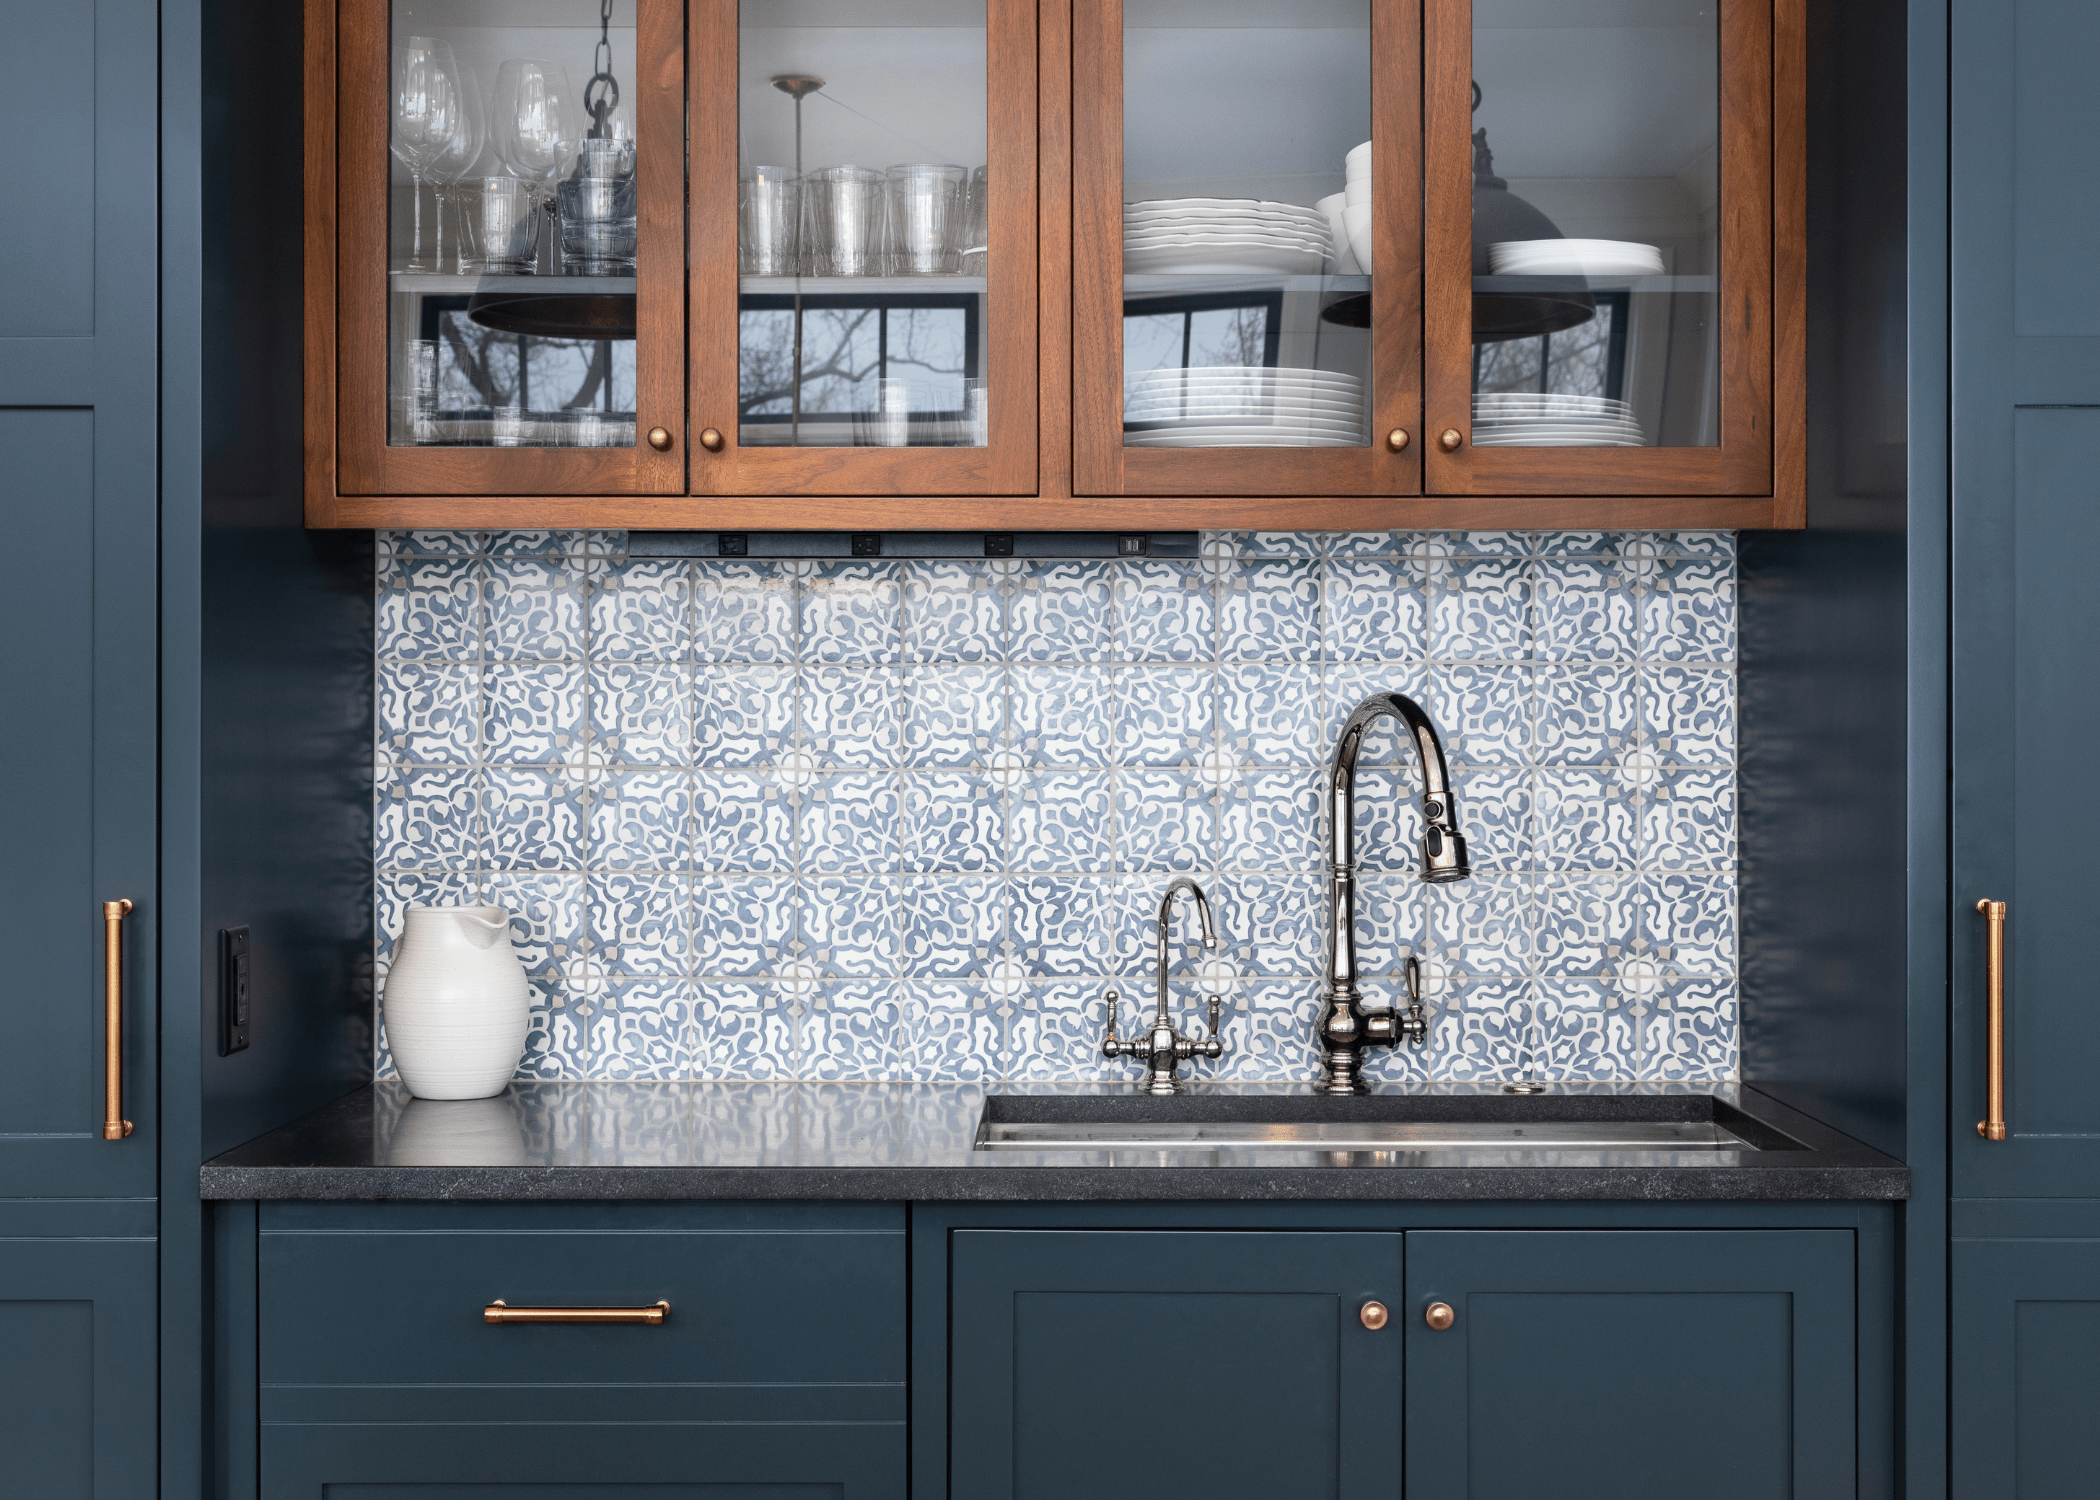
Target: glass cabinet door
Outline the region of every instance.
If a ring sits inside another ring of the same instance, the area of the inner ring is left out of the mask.
[[[1415,5],[1394,0],[1301,0],[1284,6],[1246,0],[1078,0],[1074,7],[1074,482],[1083,494],[1407,495],[1419,489],[1419,18]]]
[[[692,368],[693,490],[705,494],[950,495],[1032,493],[1036,477],[1035,7],[1010,0],[694,0],[692,134]]]
[[[339,13],[338,374],[341,490],[365,494],[556,495],[683,490],[682,26],[677,0],[344,0]]]
[[[1772,488],[1772,14],[1769,0],[1428,0],[1428,211],[1425,289],[1427,489],[1435,494],[1688,496],[1763,494]]]

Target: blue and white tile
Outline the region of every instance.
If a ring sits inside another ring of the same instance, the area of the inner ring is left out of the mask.
[[[899,973],[900,925],[899,883],[891,876],[806,876],[798,885],[800,954],[825,976],[846,979],[887,979]]]
[[[1109,669],[1097,666],[1016,663],[1009,671],[1011,708],[1010,731],[1013,747],[1031,765],[1097,767],[1109,765],[1115,752],[1117,719],[1116,699]]]
[[[1506,767],[1481,767],[1455,772],[1456,805],[1461,816],[1458,826],[1467,843],[1470,866],[1474,871],[1514,873],[1540,868],[1559,868],[1549,863],[1548,832],[1561,826],[1548,820],[1567,811],[1556,803],[1549,811],[1548,777],[1561,774]],[[1627,867],[1631,868],[1632,824],[1629,808],[1626,820]],[[1411,846],[1419,859],[1419,843]]]
[[[550,981],[573,966],[588,944],[586,880],[581,874],[501,873],[486,875],[483,887],[486,901],[509,912],[513,949],[529,976]]]
[[[1641,863],[1635,801],[1611,773],[1599,768],[1549,768],[1536,772],[1534,867],[1548,871],[1633,871]]]
[[[492,869],[538,871],[580,871],[584,868],[589,802],[586,783],[565,767],[543,768],[498,766],[486,771],[483,794],[486,860]]]
[[[1419,882],[1423,825],[1420,794],[1421,779],[1415,767],[1401,769],[1379,768],[1359,771],[1356,783],[1355,816],[1352,826],[1352,846],[1360,872],[1406,872]],[[1472,847],[1481,841],[1461,786],[1457,800],[1458,829]],[[1327,816],[1323,807],[1316,833],[1324,860]]]
[[[1220,655],[1226,659],[1305,663],[1318,660],[1322,642],[1320,623],[1322,568],[1313,560],[1227,561],[1220,577],[1219,629]]]
[[[598,996],[590,1022],[590,1078],[637,1081],[669,1081],[692,1078],[696,1071],[698,987],[682,977],[610,980]]]
[[[1661,1081],[1711,1081],[1737,1077],[1739,1065],[1739,1010],[1736,986],[1732,980],[1684,981],[1667,988],[1654,1014],[1645,1020],[1639,1077]]]
[[[1639,650],[1639,621],[1629,579],[1611,563],[1603,559],[1557,556],[1542,558],[1533,564],[1535,584],[1536,654],[1542,660],[1634,660]]]
[[[1623,1080],[1639,1076],[1640,1050],[1635,1017],[1623,1009],[1611,1007],[1608,987],[1593,980],[1552,979],[1534,980],[1537,996],[1538,1075],[1551,1080]]]
[[[1242,765],[1299,766],[1318,763],[1327,747],[1319,743],[1320,681],[1317,669],[1302,663],[1229,664],[1219,667],[1217,727],[1220,744]]]
[[[1392,975],[1402,973],[1408,956],[1421,956],[1429,940],[1430,886],[1421,880],[1419,873],[1411,869],[1404,872],[1363,872],[1356,881],[1354,938],[1359,973]],[[1327,956],[1325,926],[1331,894],[1326,881],[1316,879],[1308,894],[1314,921],[1307,952],[1299,958],[1299,973],[1310,963],[1315,971],[1324,971]]]
[[[1533,971],[1535,940],[1542,921],[1540,877],[1531,875],[1481,875],[1466,881],[1429,888],[1425,895],[1429,910],[1429,933],[1439,957],[1473,975],[1489,977],[1520,977]]]
[[[1103,877],[1056,874],[1015,875],[1011,880],[1008,918],[1014,955],[1030,976],[1070,976],[1103,973],[1112,960],[1111,934],[1115,918],[1111,884]]]
[[[521,529],[482,533],[485,543],[482,549],[488,556],[500,558],[529,557],[551,558],[560,557],[585,557],[595,555],[586,540],[592,533],[572,530],[540,529]]]
[[[682,559],[645,559],[616,564],[594,564],[590,573],[590,654],[599,661],[687,661],[694,656],[692,564]]]
[[[1535,646],[1531,620],[1533,597],[1532,564],[1519,558],[1459,558],[1430,600],[1431,643],[1435,657],[1444,660],[1506,660],[1527,657]]]
[[[795,667],[777,664],[704,665],[696,670],[694,710],[694,753],[702,765],[753,766],[776,764],[794,740],[800,691]]]
[[[1447,756],[1470,765],[1522,766],[1533,762],[1535,751],[1536,682],[1533,667],[1459,662],[1434,668],[1431,713],[1443,732]]]
[[[1640,725],[1637,669],[1627,664],[1542,665],[1536,672],[1534,757],[1538,765],[1607,765],[1634,743]]]
[[[805,869],[817,873],[894,873],[902,868],[902,806],[897,772],[838,772],[816,778],[798,812],[798,841]]]
[[[1068,561],[1018,564],[1014,570],[1000,572],[1006,599],[1010,657],[1015,662],[1101,663],[1108,660],[1111,646],[1112,563]]]
[[[588,925],[592,954],[609,977],[662,977],[693,973],[691,937],[693,899],[692,882],[689,875],[631,871],[594,872],[587,881]]]
[[[1732,874],[1652,873],[1642,878],[1638,899],[1640,934],[1669,975],[1710,978],[1734,975],[1738,959],[1738,924],[1736,883]]]
[[[495,540],[489,534],[471,530],[417,529],[413,530],[384,530],[375,533],[375,556],[384,564],[395,559],[418,557],[472,557],[485,550],[485,540]],[[543,535],[547,533],[497,533],[496,537],[507,538],[513,535]]]
[[[1642,657],[1647,660],[1717,663],[1733,661],[1737,647],[1735,567],[1732,560],[1697,557],[1664,563],[1642,601],[1643,628]]]
[[[486,656],[493,660],[582,660],[586,655],[585,580],[581,565],[558,559],[489,560],[485,565]]]
[[[401,559],[379,571],[375,609],[375,650],[381,659],[464,660],[479,656],[482,642],[482,564],[471,558]]]
[[[590,723],[593,742],[611,764],[635,766],[679,766],[691,764],[694,753],[693,728],[694,688],[692,667],[683,663],[613,662],[592,664],[590,675]]]
[[[1423,663],[1379,663],[1358,662],[1331,664],[1322,669],[1321,720],[1305,763],[1324,765],[1330,763],[1333,749],[1350,717],[1372,694],[1400,693],[1435,713],[1431,695],[1431,668]],[[1358,759],[1359,766],[1396,766],[1413,764],[1413,745],[1403,726],[1387,715],[1376,719],[1365,732]]]
[[[958,663],[907,667],[902,682],[900,764],[922,767],[982,766],[994,748],[1004,744],[1006,725],[1006,669],[996,664]]]
[[[1527,532],[1529,554],[1539,558],[1588,558],[1615,561],[1617,554],[1613,541],[1614,533],[1595,530]]]
[[[820,765],[859,769],[899,765],[902,753],[903,675],[897,667],[805,667],[799,681],[799,711],[804,742]]]
[[[818,564],[800,581],[800,659],[811,664],[888,664],[901,660],[902,587],[899,564],[882,562],[835,562]]]
[[[1313,558],[1319,555],[1323,534],[1310,532],[1255,532],[1209,533],[1205,535],[1232,538],[1238,555],[1257,558]]]
[[[1004,658],[1004,604],[997,587],[1000,577],[982,562],[920,561],[907,564],[904,576],[904,660],[911,662],[992,662]]]
[[[844,1082],[891,1081],[903,1076],[906,1025],[895,985],[850,980],[821,985],[802,1018],[797,1075],[802,1079]]]
[[[926,982],[897,986],[903,997],[905,1037],[903,1076],[918,1081],[977,1082],[999,1075],[1004,1045],[1001,1022],[988,1005],[982,986],[964,983]]]
[[[1603,978],[1615,971],[1639,932],[1638,877],[1628,873],[1538,875],[1535,888],[1533,973],[1556,978]]]
[[[1722,560],[1734,564],[1738,551],[1736,534],[1729,531],[1680,531],[1659,534],[1672,555],[1686,559]]]
[[[1216,729],[1217,669],[1191,666],[1138,666],[1113,668],[1110,673],[1115,705],[1115,757],[1119,765],[1160,767],[1193,765],[1212,745]]]
[[[1030,986],[1008,1024],[1006,1052],[997,1075],[1019,1081],[1104,1081],[1127,1077],[1136,1065],[1103,1057],[1100,1049],[1105,1032],[1104,994],[1110,986],[1096,980],[1049,981]],[[1124,994],[1123,1035],[1129,1035],[1132,996]]]
[[[1431,646],[1428,598],[1410,569],[1400,560],[1389,558],[1334,558],[1324,564],[1321,615],[1324,657],[1329,661],[1422,661],[1430,656]]]
[[[1309,1082],[1317,1074],[1319,1063],[1314,1033],[1322,1001],[1317,981],[1301,980],[1247,982],[1221,1017],[1224,1050],[1211,1075],[1225,1081]]]
[[[1009,795],[1008,816],[1012,869],[1018,871],[1101,873],[1110,867],[1113,845],[1113,798],[1111,772],[1090,770],[1051,770],[1026,772]]]
[[[1171,770],[1130,770],[1116,776],[1116,845],[1113,857],[1117,870],[1191,872],[1213,868],[1217,858],[1217,812],[1200,776],[1192,772]]]
[[[480,670],[469,663],[434,660],[381,660],[376,664],[376,727],[382,755],[396,762],[467,766],[478,758],[480,739]]]
[[[1437,1075],[1458,1081],[1513,1081],[1535,1076],[1533,981],[1524,978],[1452,981],[1432,998],[1431,1045]]]
[[[778,774],[765,771],[709,770],[695,774],[693,857],[697,867],[709,871],[756,873],[792,870],[797,855],[796,809]]]
[[[1322,792],[1326,774],[1315,767],[1238,772],[1227,788],[1220,812],[1219,861],[1227,869],[1281,873],[1309,872],[1320,868],[1324,860]]]
[[[468,870],[480,865],[485,842],[483,812],[483,772],[459,768],[414,768],[394,766],[384,769],[375,789],[375,865],[382,869]]]
[[[599,868],[669,871],[689,869],[693,862],[693,776],[682,770],[632,770],[611,773],[595,781],[590,804],[592,863]]]
[[[1657,754],[1676,764],[1706,767],[1734,767],[1736,759],[1736,680],[1733,668],[1651,665],[1641,668],[1640,699],[1644,738]]]
[[[708,875],[695,878],[693,900],[692,959],[694,972],[708,976],[752,977],[773,974],[795,958],[790,945],[798,939],[798,893],[793,877],[784,874],[751,876]]]
[[[785,663],[796,659],[796,577],[788,565],[775,562],[704,560],[693,563],[693,649],[697,660],[713,663]]]
[[[980,873],[1001,871],[1006,865],[1007,797],[993,776],[977,771],[912,771],[904,775],[904,869],[916,873]]]
[[[530,982],[530,1004],[526,1044],[515,1077],[531,1081],[581,1080],[590,1077],[589,1004],[560,980],[537,980]]]
[[[484,668],[483,755],[489,763],[547,765],[570,758],[582,743],[585,726],[585,672],[581,662],[497,662]]]
[[[1673,768],[1665,770],[1647,790],[1641,811],[1641,863],[1646,868],[1666,870],[1733,870],[1737,859],[1736,786],[1731,768]]]
[[[1266,977],[1311,977],[1320,972],[1324,953],[1327,885],[1320,877],[1308,874],[1241,874],[1216,882],[1209,890],[1221,939],[1245,974]],[[1176,912],[1177,931],[1183,914]]]
[[[708,981],[697,983],[696,1075],[705,1079],[767,1081],[791,1079],[797,1074],[798,1020],[789,997],[771,983]]]
[[[1199,562],[1157,561],[1115,563],[1113,576],[1114,659],[1125,662],[1214,662],[1217,654],[1217,618],[1207,574]]]
[[[902,882],[900,920],[902,976],[917,979],[981,979],[989,972],[1006,939],[1006,883],[1002,877],[944,876],[909,876]]]

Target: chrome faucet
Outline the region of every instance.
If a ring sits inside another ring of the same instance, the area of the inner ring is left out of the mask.
[[[1105,996],[1106,1028],[1101,1050],[1108,1059],[1123,1056],[1143,1059],[1148,1069],[1142,1091],[1156,1095],[1180,1094],[1185,1087],[1177,1076],[1178,1062],[1191,1057],[1219,1058],[1224,1049],[1220,1034],[1220,996],[1214,992],[1209,995],[1208,1037],[1202,1041],[1179,1033],[1170,1016],[1168,995],[1169,927],[1175,895],[1185,890],[1192,898],[1199,918],[1205,950],[1216,951],[1219,945],[1210,906],[1200,887],[1191,878],[1179,877],[1169,884],[1161,899],[1156,922],[1156,1003],[1154,1016],[1144,1035],[1123,1042],[1117,1038],[1118,991],[1110,989]]]
[[[1368,1045],[1396,1045],[1403,1036],[1414,1048],[1427,1044],[1427,1022],[1420,999],[1418,962],[1410,958],[1408,974],[1411,1005],[1404,1017],[1391,1008],[1365,1010],[1358,990],[1354,930],[1355,860],[1353,849],[1356,766],[1364,737],[1377,720],[1390,716],[1403,724],[1412,736],[1423,779],[1422,875],[1428,883],[1452,883],[1470,876],[1465,841],[1458,832],[1447,763],[1436,727],[1422,708],[1402,693],[1376,693],[1366,698],[1349,717],[1338,738],[1329,780],[1331,895],[1327,995],[1316,1033],[1324,1052],[1324,1076],[1315,1085],[1324,1094],[1353,1094],[1367,1090],[1361,1075],[1362,1049]]]

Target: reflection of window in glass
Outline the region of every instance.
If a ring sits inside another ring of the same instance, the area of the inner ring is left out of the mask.
[[[802,421],[805,442],[827,423],[848,422],[875,409],[878,380],[905,380],[914,418],[958,418],[966,410],[965,381],[977,378],[979,298],[973,294],[804,295],[802,337]],[[788,442],[794,415],[794,298],[787,296],[747,295],[740,299],[739,412],[750,442]]]
[[[1595,294],[1596,316],[1587,322],[1561,332],[1474,346],[1474,390],[1478,392],[1535,392],[1623,399],[1624,391],[1627,292]]]
[[[438,414],[455,414],[480,407],[633,413],[635,386],[635,344],[630,340],[571,340],[543,338],[498,331],[473,322],[467,314],[467,296],[427,296],[422,299],[419,335],[438,342]]]
[[[1156,369],[1273,366],[1277,365],[1282,304],[1280,290],[1257,293],[1223,293],[1197,296],[1126,298],[1124,336],[1126,379]]]

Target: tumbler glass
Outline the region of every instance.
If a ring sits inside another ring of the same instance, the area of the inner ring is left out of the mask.
[[[739,177],[739,273],[751,276],[792,276],[800,273],[800,187],[788,169],[762,165],[744,168]]]
[[[636,185],[633,141],[613,139],[584,140],[573,173],[556,185],[562,271],[568,275],[633,276],[636,267]]]
[[[903,379],[885,378],[875,381],[876,395],[874,410],[859,417],[856,422],[856,445],[872,447],[902,447],[910,445],[911,427],[911,394],[909,382]]]
[[[845,164],[809,174],[806,200],[809,229],[809,274],[816,276],[849,276],[880,275],[883,271],[883,172]]]
[[[987,166],[978,166],[972,174],[967,192],[967,210],[958,250],[957,268],[961,274],[979,276],[986,274],[989,220],[988,215]]]
[[[964,226],[967,173],[961,166],[920,163],[891,166],[885,175],[890,274],[905,275],[953,274],[957,268],[958,239]]]
[[[542,215],[539,195],[531,185],[512,177],[485,178],[462,220],[462,268],[470,274],[531,274],[536,270]]]
[[[396,446],[427,444],[439,440],[437,419],[438,393],[439,342],[435,340],[414,339],[408,341],[403,352],[404,371],[394,393],[394,430],[390,442]]]

